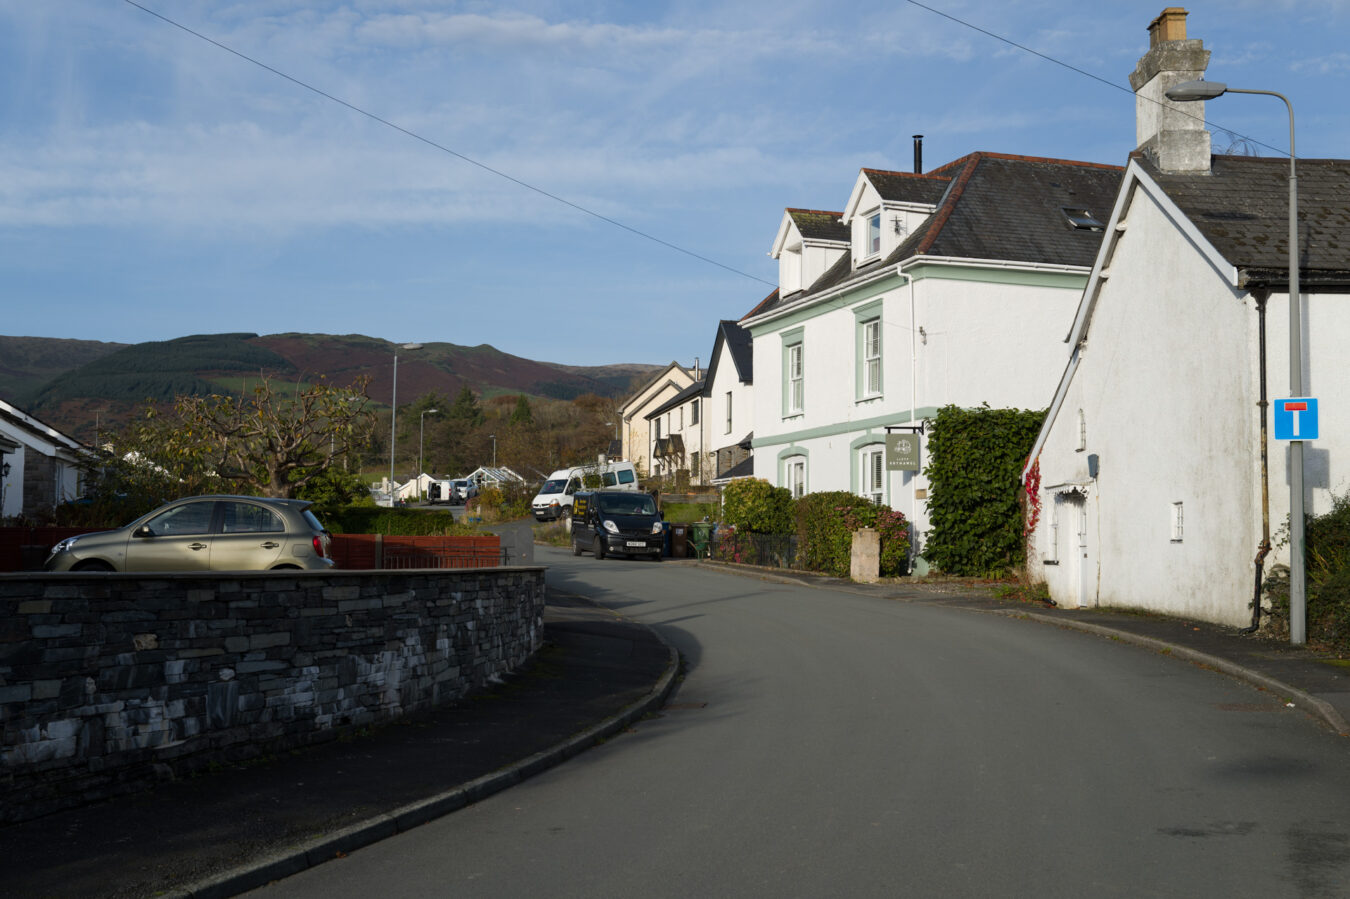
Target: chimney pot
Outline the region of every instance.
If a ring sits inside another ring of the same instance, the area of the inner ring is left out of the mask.
[[[1150,47],[1157,47],[1162,41],[1179,41],[1186,40],[1186,19],[1189,11],[1179,7],[1168,7],[1149,24],[1150,42]]]

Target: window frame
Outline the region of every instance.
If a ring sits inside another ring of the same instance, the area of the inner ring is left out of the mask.
[[[863,446],[860,450],[859,469],[859,495],[878,506],[885,504],[886,492],[885,445],[876,443]]]
[[[804,415],[805,405],[804,328],[798,328],[783,335],[782,376],[782,416],[787,419]]]

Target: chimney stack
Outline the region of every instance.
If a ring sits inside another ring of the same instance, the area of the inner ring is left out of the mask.
[[[922,174],[923,169],[922,160],[922,147],[924,134],[915,134],[913,137],[914,164],[914,174]]]
[[[1173,173],[1200,173],[1209,171],[1211,150],[1210,134],[1204,127],[1204,102],[1177,103],[1167,99],[1164,92],[1180,83],[1203,79],[1210,55],[1200,40],[1186,38],[1186,9],[1169,6],[1149,24],[1150,46],[1129,78],[1136,95],[1136,130],[1138,147],[1161,171]]]

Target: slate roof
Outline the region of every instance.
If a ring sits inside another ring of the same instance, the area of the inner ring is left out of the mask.
[[[917,192],[941,190],[936,211],[886,258],[853,270],[851,254],[845,254],[805,291],[791,295],[788,303],[773,295],[745,318],[791,304],[809,303],[811,297],[865,278],[875,271],[915,257],[930,256],[1092,267],[1104,232],[1076,229],[1065,215],[1064,208],[1085,209],[1102,222],[1108,221],[1124,171],[1121,167],[1082,162],[977,152],[920,176],[865,170],[875,187],[884,182],[889,190],[907,189],[916,193],[904,198],[918,200]]]
[[[1141,153],[1133,157],[1228,261],[1240,270],[1243,285],[1264,284],[1288,288],[1288,263],[1289,164],[1288,159],[1214,155],[1209,174],[1162,174]],[[1297,168],[1299,223],[1300,290],[1325,289],[1350,290],[1350,159],[1298,159]]]
[[[883,201],[923,203],[933,205],[939,203],[949,186],[952,179],[950,175],[932,172],[923,174],[896,172],[864,168],[862,170]]]
[[[753,383],[753,342],[749,331],[743,328],[735,320],[721,320],[719,324],[709,367],[706,373],[704,382],[706,390],[711,390],[721,355],[718,350],[725,345],[732,360],[738,380],[747,384]]]
[[[848,243],[851,238],[849,228],[841,222],[842,213],[825,211],[788,208],[786,212],[792,220],[803,238],[807,240],[819,240]]]
[[[702,378],[689,385],[663,404],[644,416],[649,421],[669,410],[678,407],[692,398],[701,395],[705,382]]]

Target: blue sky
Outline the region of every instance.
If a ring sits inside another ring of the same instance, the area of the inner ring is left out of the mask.
[[[1159,0],[942,0],[835,3],[777,0],[711,2],[480,2],[241,0],[137,0],[143,7],[404,130],[399,131],[196,37],[122,0],[0,0],[0,280],[6,297],[0,334],[137,342],[224,331],[359,333],[387,339],[486,344],[528,358],[574,364],[708,360],[718,318],[739,318],[772,289],[777,267],[767,255],[785,206],[841,210],[860,167],[912,170],[912,134],[923,133],[925,169],[979,150],[1123,164],[1136,139],[1128,75],[1147,46],[1147,24],[1167,5]],[[1350,146],[1350,0],[1226,0],[1191,5],[1187,31],[1213,52],[1207,77],[1238,87],[1281,91],[1294,102],[1300,157],[1345,157]],[[1277,99],[1231,95],[1205,105],[1212,124],[1262,143],[1260,156],[1288,151],[1288,117]],[[1099,77],[1091,79],[933,12],[942,12]],[[589,211],[560,203],[453,155],[464,156]]]

